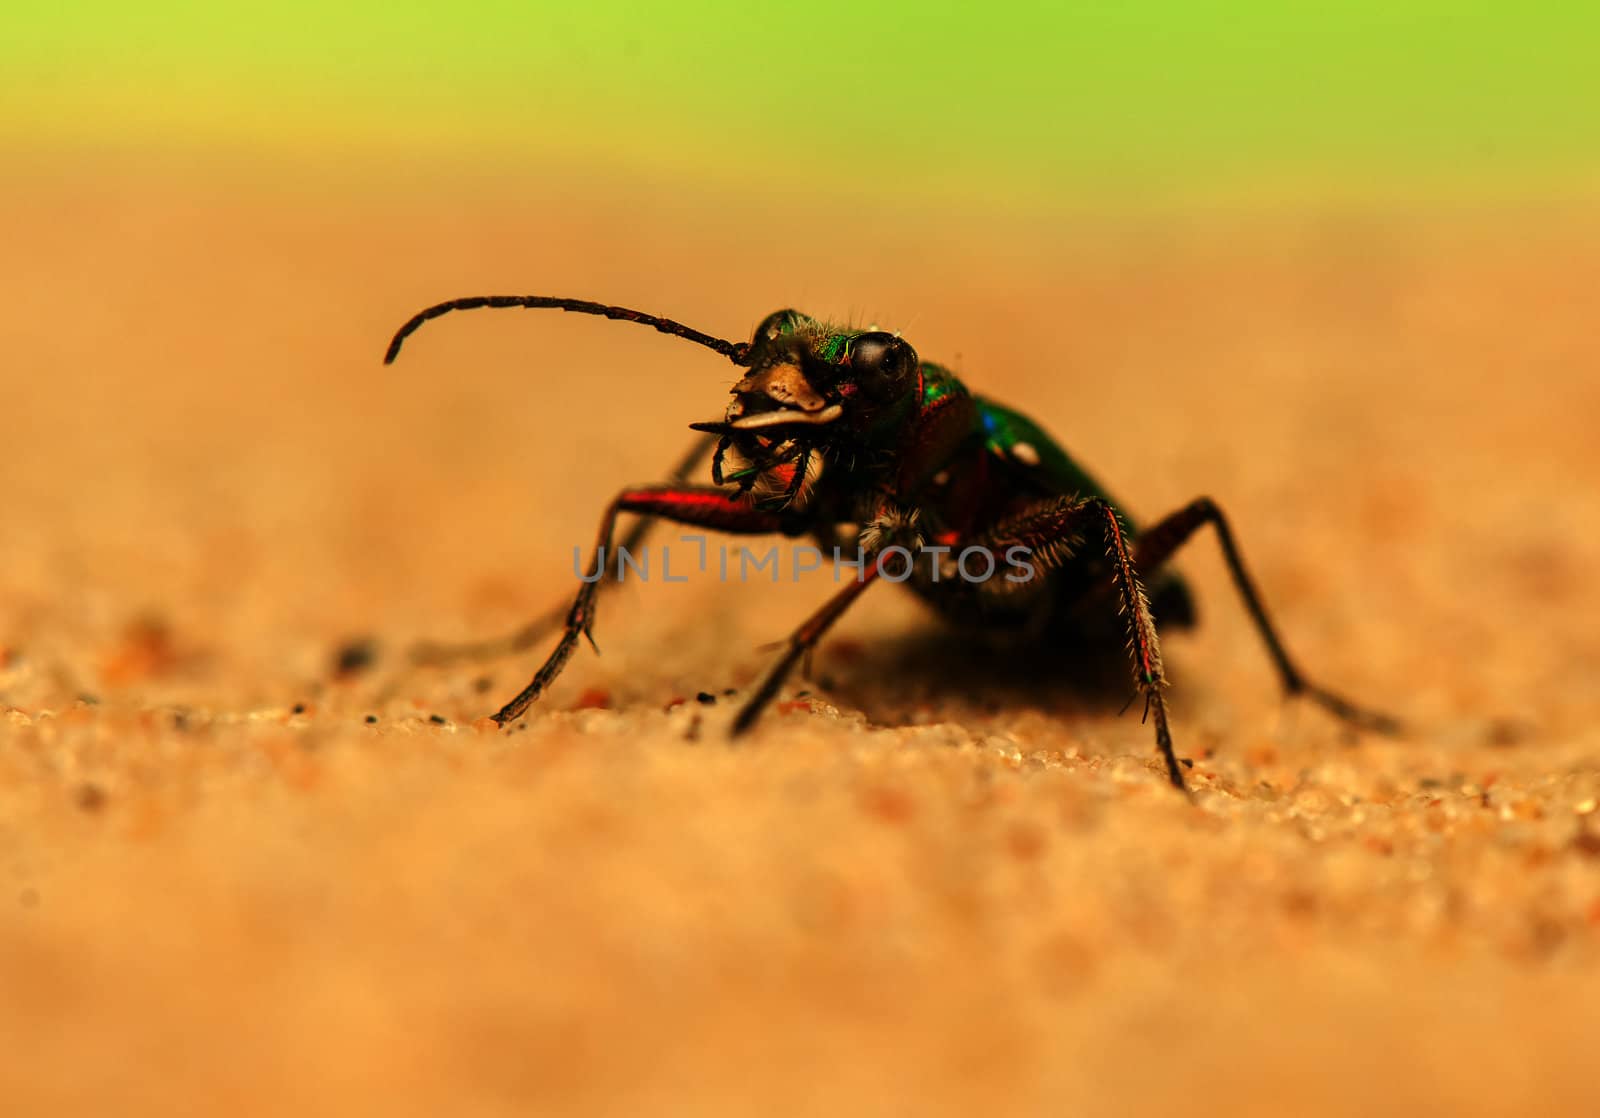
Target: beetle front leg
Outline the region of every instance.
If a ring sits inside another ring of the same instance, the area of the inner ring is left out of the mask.
[[[798,662],[809,657],[819,640],[880,573],[878,560],[874,558],[863,568],[857,578],[837,592],[789,637],[787,650],[769,672],[755,692],[739,711],[731,727],[730,736],[739,736],[752,727]]]
[[[592,562],[596,577],[584,583],[567,613],[561,640],[526,688],[492,717],[502,726],[522,715],[560,673],[582,635],[593,645],[592,629],[605,558],[610,549],[618,514],[635,513],[689,526],[740,535],[796,534],[802,527],[793,514],[756,510],[739,495],[713,487],[680,487],[664,486],[623,490],[611,503],[601,521]]]
[[[1218,505],[1209,498],[1201,497],[1152,526],[1137,539],[1135,555],[1141,567],[1152,570],[1166,562],[1176,550],[1207,524],[1214,527],[1233,581],[1276,668],[1286,693],[1307,697],[1342,720],[1359,727],[1393,735],[1401,731],[1400,721],[1386,714],[1369,710],[1309,681],[1289,655],[1270,618],[1243,561],[1228,522]]]
[[[411,648],[410,659],[418,665],[439,666],[466,660],[485,660],[513,654],[531,647],[546,635],[562,626],[568,607],[560,603],[511,633],[497,638],[458,643],[421,642]],[[668,475],[668,484],[678,486],[686,484],[691,473],[716,441],[715,435],[698,439]],[[640,551],[657,518],[646,515],[638,518],[619,545],[622,550],[632,553]],[[604,580],[608,586],[612,580]]]

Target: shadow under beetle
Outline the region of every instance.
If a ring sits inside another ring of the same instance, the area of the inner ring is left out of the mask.
[[[920,359],[908,342],[893,333],[837,327],[792,310],[777,311],[759,323],[750,342],[731,343],[658,316],[584,300],[539,296],[479,296],[443,302],[417,313],[392,338],[384,362],[393,363],[406,339],[426,322],[453,311],[481,308],[556,309],[636,323],[710,348],[744,370],[722,420],[689,425],[702,434],[665,484],[623,489],[601,517],[592,570],[601,571],[623,512],[639,516],[621,546],[636,551],[654,519],[738,535],[812,535],[826,548],[861,549],[860,571],[790,635],[782,655],[735,717],[733,735],[750,729],[793,669],[868,586],[880,577],[902,582],[954,620],[1066,639],[1115,627],[1125,637],[1133,674],[1171,784],[1186,789],[1169,730],[1156,616],[1168,627],[1190,627],[1195,617],[1186,583],[1161,568],[1204,525],[1214,527],[1232,578],[1288,694],[1307,697],[1350,724],[1393,734],[1397,723],[1310,682],[1289,656],[1242,561],[1228,521],[1212,499],[1201,497],[1142,530],[1124,516],[1101,487],[1028,417],[971,392],[948,369]],[[426,662],[519,651],[560,627],[560,641],[525,689],[493,716],[502,726],[518,718],[558,676],[582,636],[591,640],[602,578],[582,584],[570,608],[557,608],[505,639],[458,646],[423,645],[416,658]],[[998,555],[1026,554],[1035,578],[953,578],[950,561],[973,547]],[[709,452],[713,485],[689,485],[688,476]],[[1140,572],[1156,573],[1148,595]]]

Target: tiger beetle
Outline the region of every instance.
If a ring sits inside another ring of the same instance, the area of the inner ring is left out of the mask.
[[[600,521],[592,570],[599,571],[612,548],[619,514],[639,517],[620,546],[637,551],[656,519],[736,535],[813,535],[826,549],[848,545],[865,555],[857,574],[791,634],[783,653],[736,715],[731,734],[749,731],[794,668],[870,585],[887,572],[958,623],[1017,630],[1063,642],[1110,630],[1125,638],[1137,689],[1172,786],[1186,788],[1170,733],[1156,617],[1168,628],[1189,628],[1196,619],[1189,588],[1163,566],[1203,526],[1214,528],[1233,581],[1289,696],[1304,696],[1353,726],[1394,734],[1399,724],[1311,682],[1288,654],[1244,565],[1227,518],[1212,499],[1201,497],[1140,531],[1105,490],[1029,417],[971,392],[949,369],[924,360],[898,334],[836,326],[788,308],[765,317],[748,342],[730,342],[652,314],[585,300],[542,296],[478,296],[442,302],[417,313],[395,333],[384,360],[393,363],[406,339],[427,322],[451,312],[481,308],[555,309],[634,323],[707,347],[743,370],[722,419],[689,425],[701,435],[665,484],[625,488],[613,498]],[[602,579],[584,582],[569,608],[556,608],[505,639],[455,646],[425,645],[415,651],[419,662],[435,662],[521,651],[559,627],[560,641],[526,687],[492,717],[502,726],[520,717],[560,674],[582,636],[591,641]],[[942,563],[974,546],[998,555],[1024,548],[1039,572],[1031,580],[939,578]],[[712,485],[691,485],[688,478],[709,452]],[[1147,595],[1140,571],[1157,574]]]

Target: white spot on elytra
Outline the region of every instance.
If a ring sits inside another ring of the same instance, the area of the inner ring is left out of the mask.
[[[1030,467],[1039,465],[1040,457],[1037,450],[1031,443],[1019,442],[1010,447],[1010,455],[1015,460]]]

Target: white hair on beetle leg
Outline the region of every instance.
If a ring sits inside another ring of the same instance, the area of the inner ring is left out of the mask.
[[[861,548],[870,553],[891,546],[901,546],[913,551],[920,550],[924,544],[924,538],[920,529],[920,510],[888,506],[862,528],[859,538]]]
[[[762,472],[757,478],[752,490],[752,496],[757,500],[768,500],[782,497],[789,492],[794,483],[793,473],[785,477],[780,468],[793,462],[794,467],[805,471],[795,492],[789,507],[800,509],[805,507],[825,469],[826,460],[821,451],[814,449],[807,454],[790,459]]]

